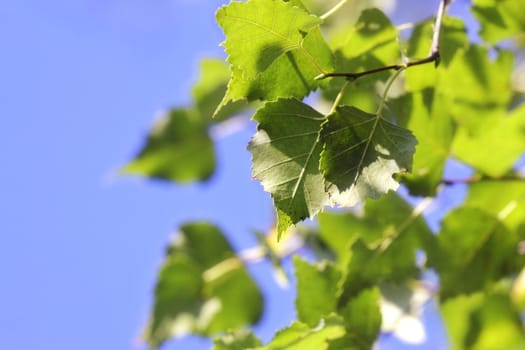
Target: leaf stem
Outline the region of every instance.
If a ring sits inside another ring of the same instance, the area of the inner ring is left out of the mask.
[[[407,68],[406,67],[402,67],[396,71],[388,81],[384,90],[383,95],[378,108],[377,113],[376,113],[378,118],[380,118],[382,114],[384,107],[386,99],[387,99],[388,93],[393,83],[401,73],[403,71]]]
[[[337,11],[349,1],[347,0],[341,0],[332,8],[324,14],[319,17],[323,20],[324,20],[333,14]]]
[[[394,64],[376,68],[361,72],[331,72],[319,75],[315,78],[318,80],[324,79],[330,77],[344,77],[349,80],[352,81],[364,76],[390,70],[397,70],[423,64],[434,62],[436,66],[438,65],[440,60],[439,45],[439,40],[443,16],[445,12],[446,7],[451,0],[441,0],[436,16],[431,46],[429,55],[426,58],[413,60],[402,64]]]
[[[335,99],[331,109],[330,110],[329,115],[333,113],[334,113],[342,98],[344,94],[344,91],[349,84],[351,82],[347,80],[343,85],[340,90],[338,94]]]

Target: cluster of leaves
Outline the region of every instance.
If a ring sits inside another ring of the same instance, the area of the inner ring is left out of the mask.
[[[422,293],[437,300],[454,349],[525,348],[525,334],[520,314],[525,308],[525,181],[513,167],[525,151],[525,108],[523,94],[513,88],[514,59],[524,40],[525,0],[473,0],[472,13],[479,20],[481,43],[472,43],[460,18],[444,17],[440,39],[440,66],[420,65],[393,73],[383,72],[348,82],[341,78],[317,79],[331,72],[359,72],[428,56],[433,20],[416,22],[409,35],[401,35],[384,13],[375,8],[364,9],[355,23],[338,24],[341,13],[319,16],[314,14],[315,2],[295,0],[250,0],[222,6],[215,17],[226,35],[227,64],[219,60],[204,60],[201,78],[194,90],[194,106],[171,111],[153,127],[143,150],[122,171],[181,182],[208,179],[214,170],[212,128],[253,107],[257,130],[248,147],[253,159],[253,175],[272,196],[277,215],[277,237],[304,219],[319,215],[318,228],[305,230],[301,239],[324,258],[312,263],[294,256],[297,285],[297,321],[279,332],[266,346],[243,326],[257,322],[264,306],[260,291],[217,227],[203,222],[187,223],[171,246],[159,276],[152,315],[145,337],[154,349],[168,339],[183,334],[218,335],[214,349],[370,349],[381,332],[396,332],[401,320],[412,319],[417,325],[422,306],[413,301]],[[413,196],[435,197],[444,186],[456,186],[455,180],[443,180],[445,163],[452,158],[470,167],[476,175],[462,182],[468,184],[468,194],[462,205],[445,215],[438,232],[432,232],[421,215],[422,206],[413,207],[393,192],[402,183]],[[422,281],[429,270],[439,275],[439,288],[430,288]],[[364,202],[362,209],[343,212],[322,212],[326,206],[351,207]],[[317,89],[316,105],[306,103],[304,98]],[[267,244],[266,255],[280,258]],[[399,312],[392,322],[391,305]]]

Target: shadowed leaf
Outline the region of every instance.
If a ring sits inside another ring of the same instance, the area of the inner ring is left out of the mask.
[[[197,112],[185,109],[173,109],[156,122],[152,128],[143,147],[134,160],[129,163],[120,171],[124,174],[131,174],[185,183],[193,181],[202,181],[207,179],[212,175],[215,168],[215,158],[212,140],[208,135],[205,125]]]
[[[324,190],[323,177],[319,170],[319,157],[322,147],[318,137],[321,124],[324,120],[324,116],[307,105],[295,99],[281,99],[275,102],[268,103],[256,112],[254,118],[258,123],[258,130],[252,139],[248,148],[252,154],[253,164],[253,177],[260,180],[265,190],[272,195],[274,203],[279,215],[279,236],[290,225],[317,214],[328,202],[327,194]]]
[[[395,125],[377,115],[367,113],[353,107],[342,106],[337,108],[336,112],[328,116],[327,122],[322,125],[321,138],[325,145],[321,155],[320,164],[327,182],[327,189],[333,202],[342,206],[352,206],[369,198],[377,198],[391,190],[395,190],[400,185],[391,177],[395,174],[410,171],[412,164],[412,157],[417,142],[410,131]]]

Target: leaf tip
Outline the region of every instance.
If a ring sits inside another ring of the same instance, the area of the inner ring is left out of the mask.
[[[278,243],[286,232],[287,233],[289,229],[293,224],[291,217],[279,209],[277,209],[277,239]]]

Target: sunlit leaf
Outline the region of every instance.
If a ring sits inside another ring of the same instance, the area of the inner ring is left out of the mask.
[[[407,185],[413,195],[431,196],[435,194],[442,178],[446,161],[451,155],[451,146],[455,131],[455,126],[448,111],[448,101],[440,95],[436,95],[436,89],[429,88],[421,91],[406,94],[388,102],[389,110],[393,112],[400,125],[407,128],[413,132],[418,142],[414,156],[412,173],[403,175],[403,183]]]
[[[422,208],[415,209],[394,193],[390,193],[377,200],[368,200],[365,205],[364,212],[361,216],[354,213],[338,214],[346,217],[345,222],[339,219],[335,221],[346,225],[341,227],[330,225],[330,214],[323,213],[321,217],[321,234],[330,246],[338,244],[342,247],[338,253],[338,260],[345,262],[344,269],[345,273],[340,306],[347,302],[362,290],[387,281],[396,281],[401,282],[418,276],[418,265],[416,261],[416,252],[420,249],[427,249],[435,244],[434,237],[420,214]],[[342,244],[344,235],[349,236],[347,243]]]
[[[315,327],[311,327],[304,323],[299,322],[295,322],[290,326],[278,332],[269,344],[256,350],[324,350],[328,349],[328,344],[330,340],[337,339],[345,334],[344,322],[340,317],[333,315],[321,320]]]
[[[437,237],[439,254],[429,254],[429,265],[435,267],[440,276],[440,296],[444,299],[463,293],[472,293],[486,288],[503,277],[518,271],[516,265],[519,261],[517,246],[519,239],[517,235],[509,230],[496,218],[476,208],[460,207],[447,215],[443,221],[442,228]]]
[[[309,14],[303,9],[281,0],[250,0],[244,3],[234,2],[222,7],[217,11],[216,18],[218,23],[224,30],[227,39],[223,44],[228,55],[228,62],[233,66],[241,70],[244,78],[253,79],[261,72],[266,70],[278,57],[293,50],[303,50],[302,43],[304,35],[322,22],[320,18]]]
[[[124,174],[140,175],[148,177],[185,183],[193,181],[202,181],[207,179],[213,174],[215,167],[215,158],[213,144],[207,132],[205,125],[196,111],[184,109],[173,109],[156,121],[151,129],[144,145],[136,157],[120,171]]]
[[[185,223],[169,248],[166,259],[160,271],[155,291],[155,299],[150,321],[144,336],[152,349],[156,349],[169,338],[181,336],[190,333],[210,335],[254,323],[259,319],[262,311],[262,296],[258,288],[241,262],[236,257],[231,247],[222,234],[215,226],[204,222]],[[239,300],[245,301],[239,304]]]
[[[348,25],[342,26],[331,38],[331,45],[335,52],[337,72],[359,72],[380,67],[386,65],[400,63],[401,53],[398,42],[398,34],[396,29],[385,14],[377,8],[370,8],[362,11],[356,24],[349,20]],[[389,71],[363,77],[346,87],[346,91],[340,104],[351,105],[366,110],[375,110],[378,102],[376,88],[378,80],[386,80],[390,75]],[[323,90],[323,95],[328,99],[333,100],[344,82],[343,78],[332,78],[328,89]]]
[[[468,45],[468,41],[466,29],[464,23],[459,19],[452,17],[446,16],[443,20],[439,41],[440,60],[440,64],[437,69],[432,65],[426,65],[414,66],[406,71],[406,89],[412,91],[418,91],[424,89],[436,87],[439,80],[451,80],[456,81],[457,76],[447,76],[446,70],[456,57],[461,56]],[[410,60],[420,59],[428,56],[431,49],[430,45],[434,30],[434,19],[418,23],[412,33],[407,46],[407,55]]]
[[[474,135],[470,135],[468,127],[459,129],[453,144],[454,155],[459,159],[483,173],[494,177],[498,177],[502,176],[510,170],[521,156],[525,153],[525,104],[522,104],[520,107],[507,114],[502,112],[498,119],[494,121]]]
[[[221,101],[226,91],[228,82],[230,77],[230,72],[228,66],[223,60],[217,59],[203,59],[200,64],[200,76],[197,82],[192,89],[192,94],[195,102],[195,106],[204,122],[211,122],[214,112]],[[240,102],[230,104],[214,116],[216,121],[220,121],[236,114],[246,107],[246,103]]]
[[[510,229],[516,231],[520,226],[525,224],[525,181],[520,179],[516,174],[514,179],[502,179],[498,181],[486,179],[486,181],[482,180],[469,186],[469,191],[464,204],[469,207],[477,208],[499,219]]]
[[[359,345],[359,348],[363,348],[371,349],[373,344],[380,333],[381,323],[382,318],[379,305],[380,297],[379,289],[377,287],[362,290],[357,296],[349,300],[347,304],[343,306],[339,313],[343,318],[348,332],[347,337],[353,340],[354,344]]]
[[[338,213],[323,212],[319,215],[320,235],[323,240],[337,254],[337,262],[343,266],[351,265],[358,273],[360,269],[389,269],[398,264],[410,267],[398,269],[400,273],[403,269],[412,269],[415,263],[415,247],[420,247],[432,245],[433,237],[428,225],[415,209],[393,192],[391,192],[377,200],[366,200],[363,213],[356,213],[352,212]],[[353,246],[357,241],[368,249],[362,248],[366,254],[370,253],[387,256],[379,259],[366,262],[359,262],[353,263],[348,261],[355,258]],[[399,235],[408,237],[402,239],[406,244],[403,248],[407,250],[401,256],[389,255],[387,248],[393,238],[397,240]],[[385,262],[381,267],[382,259],[393,259],[392,263]],[[373,281],[377,277],[371,272],[369,276]],[[388,244],[379,250],[381,244]]]
[[[323,115],[299,101],[294,99],[281,99],[275,102],[268,103],[256,112],[254,118],[258,123],[258,130],[248,146],[253,158],[253,177],[259,179],[265,190],[271,194],[279,214],[279,235],[290,225],[317,214],[328,202],[327,194],[324,190],[323,177],[319,170],[319,158],[322,146],[318,137],[321,123],[325,120]]]
[[[315,326],[322,318],[336,311],[338,289],[337,287],[342,273],[332,264],[325,262],[313,265],[297,257],[294,258],[295,273],[297,280],[297,290],[296,307],[298,319],[303,322],[311,326]]]
[[[480,46],[472,45],[462,55],[458,55],[451,63],[444,76],[440,77],[439,86],[439,91],[449,102],[449,111],[460,127],[464,127],[471,136],[492,127],[493,123],[499,119],[502,112],[507,111],[512,95],[510,78],[513,66],[513,55],[507,51],[500,51],[495,59],[490,59],[488,50]]]
[[[242,330],[237,331],[231,331],[227,334],[217,338],[214,341],[214,346],[212,350],[244,350],[257,347],[262,346],[262,342],[250,331]]]
[[[441,305],[441,309],[447,330],[451,340],[451,350],[481,349],[486,350],[495,349],[506,349],[519,350],[525,346],[525,336],[518,313],[513,308],[507,295],[499,294],[493,294],[485,295],[479,293],[469,296],[459,296],[448,300]]]
[[[249,101],[260,100],[275,100],[279,98],[292,97],[301,98],[321,86],[326,85],[327,81],[313,79],[322,72],[333,70],[333,57],[318,28],[313,28],[304,38],[301,44],[301,50],[292,50],[278,57],[263,71],[255,78],[247,78],[243,76],[243,71],[237,66],[231,66],[231,78],[225,95],[217,110],[217,113],[234,102],[245,99]]]
[[[321,155],[321,168],[327,181],[327,189],[333,202],[343,206],[352,206],[369,198],[377,198],[391,190],[395,190],[400,185],[391,177],[395,174],[410,171],[412,164],[412,157],[417,142],[410,131],[393,124],[379,116],[367,113],[352,107],[343,106],[337,108],[336,112],[328,116],[328,121],[322,125],[321,138],[325,145]]]
[[[495,43],[504,39],[514,38],[525,39],[525,3],[521,0],[474,0],[472,10],[475,17],[479,20],[481,25],[480,32],[482,38],[491,43]]]
[[[393,64],[398,63],[401,57],[399,46],[397,41],[398,37],[397,31],[388,18],[382,11],[376,8],[372,8],[363,10],[356,24],[342,28],[340,33],[332,36],[332,47],[337,50],[338,64],[337,71],[345,71],[356,72],[376,68],[383,65]],[[388,77],[388,73],[382,77]]]

